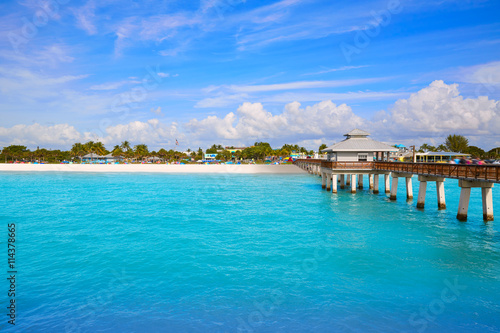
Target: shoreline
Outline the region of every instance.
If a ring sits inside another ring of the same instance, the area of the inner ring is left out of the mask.
[[[238,165],[232,164],[218,165],[200,165],[188,164],[184,165],[150,164],[0,164],[0,172],[75,172],[98,173],[106,172],[113,173],[117,173],[121,172],[126,173],[218,173],[251,174],[306,174],[307,172],[294,165],[266,165],[244,164]]]

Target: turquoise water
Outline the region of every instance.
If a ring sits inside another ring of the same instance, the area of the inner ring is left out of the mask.
[[[417,211],[415,202],[406,202],[404,182],[400,182],[397,202],[390,202],[385,194],[373,195],[366,188],[354,195],[343,189],[336,196],[321,189],[321,178],[309,175],[220,175],[12,173],[0,173],[1,247],[6,258],[7,223],[16,223],[16,305],[16,327],[7,324],[8,281],[0,282],[2,311],[0,330],[8,332],[444,332],[500,332],[500,239],[498,221],[483,223],[480,190],[473,189],[467,223],[455,220],[459,194],[457,181],[447,180],[445,184],[448,209],[438,212],[434,185],[429,182],[426,209]],[[497,185],[494,189],[494,216],[500,221],[500,193]],[[414,181],[414,195],[418,194],[418,182]],[[4,258],[1,268],[6,272],[7,264]]]

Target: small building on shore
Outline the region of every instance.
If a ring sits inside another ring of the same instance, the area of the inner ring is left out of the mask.
[[[120,156],[113,156],[111,153],[106,155],[100,155],[92,153],[87,154],[82,157],[82,162],[93,163],[115,163],[123,160],[124,159]]]
[[[388,160],[390,152],[397,152],[399,149],[382,142],[376,141],[367,137],[371,134],[359,129],[355,129],[343,135],[347,138],[322,150],[323,153],[327,153],[327,161],[336,161],[340,162],[347,161],[363,161]]]

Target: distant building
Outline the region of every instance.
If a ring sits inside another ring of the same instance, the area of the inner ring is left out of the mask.
[[[96,163],[113,163],[118,162],[123,160],[123,157],[119,156],[113,156],[111,153],[106,155],[101,155],[90,153],[83,156],[82,159],[83,162]]]
[[[320,151],[326,153],[327,153],[327,160],[332,161],[363,161],[388,160],[390,152],[395,152],[399,149],[387,144],[373,140],[367,137],[371,134],[359,129],[355,129],[344,135],[346,139]]]
[[[390,155],[390,159],[401,161],[405,160],[409,155],[411,160],[412,156],[413,156],[413,152],[408,149],[405,145],[399,144],[397,144],[393,146],[399,150],[395,152],[392,152]]]
[[[427,152],[425,153],[416,153],[416,161],[418,162],[431,163],[447,163],[451,161],[452,159],[465,157],[466,158],[472,156],[469,154],[454,152]]]
[[[225,150],[229,151],[232,155],[233,154],[238,151],[240,151],[240,152],[247,148],[248,147],[225,147]]]
[[[216,156],[219,154],[210,154],[204,153],[203,156],[203,160],[206,161],[216,161]]]

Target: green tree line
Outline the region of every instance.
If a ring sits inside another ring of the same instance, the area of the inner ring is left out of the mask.
[[[464,136],[455,134],[451,134],[446,137],[445,142],[437,146],[433,146],[426,143],[422,144],[417,151],[420,152],[436,152],[440,151],[445,152],[453,152],[470,154],[474,157],[485,158],[500,158],[500,147],[494,148],[488,151],[483,150],[483,149],[473,145],[469,145],[469,140]]]
[[[179,161],[185,159],[194,159],[195,161],[203,159],[203,150],[200,148],[194,152],[189,149],[185,152],[180,152],[172,149],[168,150],[162,148],[157,151],[150,151],[146,144],[139,144],[132,146],[130,142],[124,141],[119,145],[115,145],[112,150],[107,150],[102,142],[89,141],[85,143],[74,143],[69,151],[59,150],[41,149],[31,150],[22,145],[13,145],[3,148],[0,155],[0,162],[17,161],[23,161],[53,163],[59,163],[65,161],[71,161],[78,162],[82,160],[83,156],[90,154],[102,156],[109,154],[116,157],[119,156],[130,162],[136,161],[141,161],[150,157],[156,157],[164,161]],[[265,142],[256,142],[252,147],[248,147],[243,150],[232,153],[220,145],[215,144],[206,150],[206,153],[217,154],[217,159],[222,161],[239,160],[263,160],[270,156],[277,157],[289,157],[293,152],[313,155],[313,150],[309,151],[305,148],[297,145],[284,144],[280,149],[273,149],[269,143]]]

